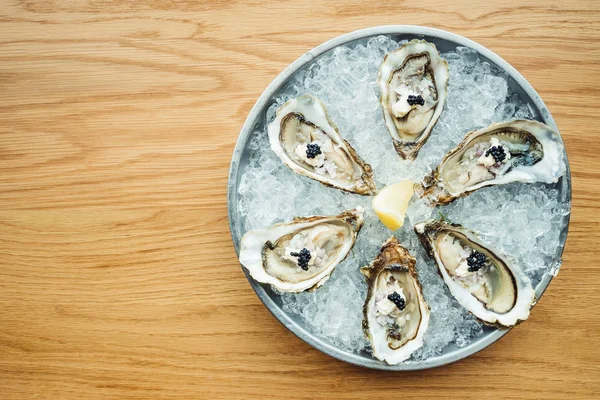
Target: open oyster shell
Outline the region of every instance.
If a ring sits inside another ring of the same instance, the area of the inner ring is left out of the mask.
[[[504,327],[510,327],[528,318],[531,308],[535,302],[535,293],[530,281],[517,265],[510,264],[497,253],[489,248],[472,232],[459,225],[438,221],[430,221],[416,225],[414,229],[428,253],[436,262],[439,272],[452,294],[462,306],[486,324]]]
[[[493,124],[486,128],[469,133],[458,145],[445,156],[439,166],[424,179],[423,183],[415,185],[415,192],[432,205],[445,205],[482,187],[504,184],[517,181],[530,183],[534,182],[555,183],[565,173],[564,148],[557,133],[545,124],[531,120],[515,120],[515,121]]]
[[[440,57],[434,44],[421,40],[415,39],[386,55],[380,67],[377,81],[381,94],[380,101],[383,109],[385,122],[393,141],[396,151],[405,159],[414,160],[429,136],[443,109],[447,94],[447,84],[449,75],[447,62]]]
[[[372,195],[376,193],[371,167],[360,158],[350,144],[342,138],[337,127],[330,119],[323,103],[318,99],[309,95],[303,95],[282,105],[277,111],[275,120],[267,126],[271,148],[287,167],[300,174],[318,181],[328,186],[363,195]]]
[[[428,327],[430,310],[422,295],[415,267],[417,261],[406,249],[399,244],[396,238],[392,236],[382,246],[379,254],[370,265],[360,269],[365,276],[369,287],[363,310],[363,329],[366,336],[371,342],[372,354],[378,359],[392,365],[397,364],[409,358],[413,352],[423,345],[424,336]]]
[[[363,224],[364,208],[358,207],[335,216],[314,216],[294,219],[291,223],[278,224],[266,229],[250,231],[242,236],[239,260],[257,282],[269,284],[281,292],[299,292],[316,289],[325,283],[335,268],[347,255],[354,245],[358,234]]]

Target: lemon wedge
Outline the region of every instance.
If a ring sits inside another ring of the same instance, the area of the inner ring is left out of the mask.
[[[373,209],[383,224],[391,230],[396,230],[403,226],[406,212],[410,200],[414,193],[413,182],[409,180],[406,180],[386,187],[379,192],[374,198],[372,202]]]

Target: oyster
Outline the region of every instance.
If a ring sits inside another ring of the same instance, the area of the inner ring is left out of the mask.
[[[409,358],[413,352],[422,346],[425,333],[429,323],[429,308],[422,295],[415,268],[416,260],[406,249],[399,244],[396,238],[391,236],[382,246],[379,254],[370,265],[360,269],[365,276],[369,287],[363,310],[363,329],[371,344],[373,355],[378,359],[392,365],[397,364]]]
[[[342,138],[337,127],[330,119],[323,103],[318,99],[309,95],[303,95],[282,105],[277,111],[275,120],[268,127],[268,132],[271,148],[287,167],[298,173],[318,181],[328,186],[363,195],[372,195],[376,193],[371,167],[360,158],[350,144]]]
[[[377,82],[380,88],[381,95],[380,100],[384,114],[384,118],[396,151],[405,159],[414,160],[429,136],[443,109],[447,94],[447,84],[449,75],[447,62],[440,57],[434,44],[421,40],[414,39],[398,49],[386,55],[380,67]]]
[[[432,205],[443,205],[483,187],[508,183],[516,181],[554,183],[565,173],[564,150],[558,134],[548,126],[539,122],[530,120],[516,120],[509,122],[492,124],[488,127],[468,134],[461,143],[446,155],[438,167],[427,176],[422,184],[415,185],[415,192]]]
[[[510,264],[487,246],[472,232],[458,225],[437,221],[416,224],[414,229],[428,253],[435,260],[440,274],[453,295],[462,306],[486,324],[510,327],[528,318],[531,308],[535,302],[535,292],[527,276],[515,265]]]
[[[278,224],[266,229],[250,231],[242,236],[239,260],[257,282],[269,284],[283,292],[300,292],[318,288],[327,280],[335,268],[347,255],[354,245],[358,234],[363,224],[364,208],[358,207],[335,216],[314,216],[294,219],[291,223]]]

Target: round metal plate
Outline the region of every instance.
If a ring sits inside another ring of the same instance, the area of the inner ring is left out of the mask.
[[[251,132],[266,127],[266,111],[268,107],[278,95],[281,88],[292,75],[310,65],[312,61],[339,46],[366,41],[374,36],[387,35],[396,40],[422,38],[435,44],[440,52],[450,51],[459,46],[468,47],[478,52],[480,56],[507,73],[509,87],[531,105],[537,119],[558,130],[554,121],[546,106],[532,86],[509,64],[490,50],[464,37],[438,29],[416,26],[395,25],[375,27],[356,31],[335,38],[311,50],[289,65],[268,87],[254,105],[241,131],[232,158],[228,186],[228,212],[231,232],[236,252],[239,253],[239,246],[242,233],[243,221],[238,211],[238,187],[241,176],[248,162],[249,152],[247,148]],[[366,367],[385,370],[416,370],[430,368],[450,363],[469,356],[492,344],[509,331],[485,327],[483,334],[476,338],[467,346],[460,348],[451,344],[444,349],[443,354],[421,361],[410,362],[392,366],[375,359],[368,353],[353,353],[338,348],[308,331],[299,317],[287,314],[282,310],[280,297],[273,293],[269,286],[263,286],[252,279],[244,270],[251,285],[264,304],[279,321],[298,337],[317,349],[340,360]],[[567,173],[554,185],[559,192],[559,202],[571,204],[571,185],[570,172],[567,161]],[[554,260],[556,265],[560,265],[569,225],[569,214],[564,219],[560,238],[561,244],[556,250]],[[535,289],[538,300],[549,284],[553,276],[546,273]]]

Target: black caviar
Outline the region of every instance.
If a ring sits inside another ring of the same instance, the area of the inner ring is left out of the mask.
[[[506,157],[506,153],[503,147],[501,146],[494,146],[492,147],[486,151],[485,155],[486,157],[490,155],[491,154],[496,162],[502,162]]]
[[[396,305],[396,306],[401,312],[406,307],[406,303],[404,298],[399,294],[397,292],[393,292],[393,293],[388,295],[387,298]]]
[[[423,104],[424,106],[424,100],[421,95],[408,95],[407,101],[409,105],[412,105],[417,104],[422,106]]]
[[[312,159],[316,157],[318,155],[322,153],[319,145],[317,144],[312,144],[312,143],[307,145],[306,154],[308,158]]]
[[[485,255],[479,252],[474,250],[467,258],[468,270],[470,272],[475,272],[481,269],[485,264],[487,259]]]
[[[308,264],[311,258],[311,254],[309,250],[305,248],[304,248],[299,252],[291,252],[290,255],[294,257],[298,257],[298,265],[305,271],[309,270],[308,265]]]

